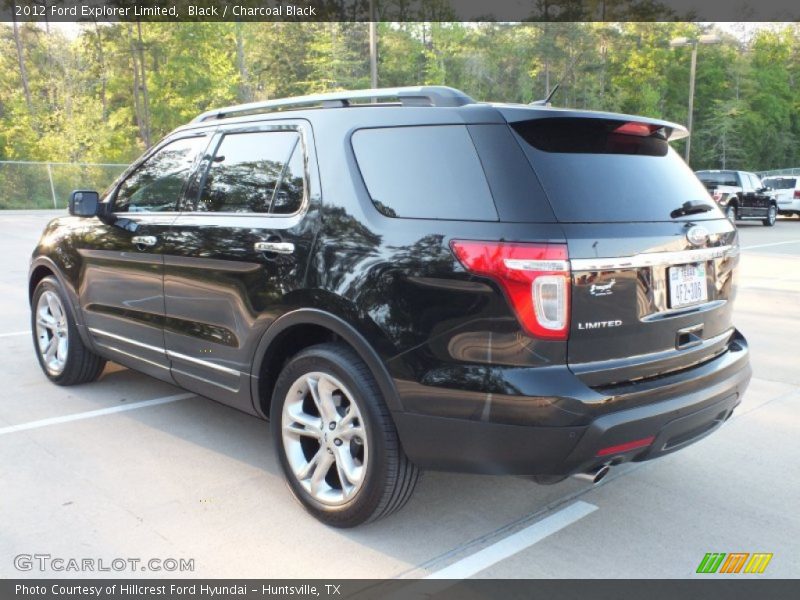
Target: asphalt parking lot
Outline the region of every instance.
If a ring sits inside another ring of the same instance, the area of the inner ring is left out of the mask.
[[[390,518],[355,530],[331,530],[305,514],[284,485],[265,422],[112,364],[96,384],[62,389],[49,383],[38,368],[29,332],[26,276],[29,253],[52,212],[0,213],[0,251],[5,269],[0,274],[0,376],[0,577],[91,576],[321,578],[457,577],[540,578],[656,578],[721,577],[694,574],[706,552],[766,552],[774,555],[762,577],[800,578],[800,521],[797,517],[800,472],[800,219],[781,219],[774,228],[740,223],[743,250],[735,322],[750,341],[754,378],[741,406],[721,431],[682,451],[652,462],[620,467],[595,488],[575,478],[553,486],[538,486],[522,479],[426,472],[407,508]],[[13,557],[36,553],[65,558],[194,559],[193,572],[94,572],[18,571]]]

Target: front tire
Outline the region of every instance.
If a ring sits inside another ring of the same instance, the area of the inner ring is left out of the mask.
[[[92,382],[97,379],[104,369],[106,361],[86,347],[77,330],[74,318],[68,307],[68,302],[57,280],[51,276],[40,281],[34,292],[32,300],[31,327],[37,358],[44,373],[52,382],[62,386],[68,386]]]
[[[762,221],[763,225],[766,226],[771,227],[775,225],[777,217],[777,209],[775,205],[771,205],[768,210],[768,214],[766,218]]]
[[[349,346],[337,343],[326,343],[307,348],[288,361],[276,381],[271,406],[271,425],[275,446],[290,490],[310,513],[324,523],[337,527],[352,527],[387,516],[404,506],[412,494],[420,473],[404,454],[394,424],[375,380],[367,366]]]

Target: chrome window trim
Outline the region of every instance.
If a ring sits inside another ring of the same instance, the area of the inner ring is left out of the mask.
[[[209,140],[204,153],[199,153],[193,165],[193,178],[199,174],[200,164],[210,150],[216,150],[223,137],[228,134],[280,131],[294,131],[299,134],[304,156],[304,189],[303,202],[297,211],[290,214],[230,212],[198,212],[186,210],[167,211],[113,212],[114,217],[138,220],[158,219],[171,216],[180,221],[172,224],[197,225],[208,223],[210,219],[219,218],[219,222],[210,222],[215,225],[236,227],[247,226],[289,228],[299,223],[308,211],[312,203],[321,201],[321,191],[316,175],[317,167],[313,130],[309,121],[301,118],[271,118],[266,121],[262,115],[256,115],[256,119],[238,123],[206,122],[191,128],[180,128],[169,134],[136,160],[115,180],[105,201],[114,205],[119,188],[129,176],[145,162],[169,143],[186,138],[208,136]],[[264,219],[264,223],[242,223],[242,219]],[[184,188],[178,206],[183,208],[186,198]]]
[[[215,131],[207,149],[207,154],[215,154],[226,135],[279,132],[294,132],[298,134],[300,146],[303,153],[303,172],[304,186],[302,203],[296,212],[290,213],[206,211],[182,210],[179,214],[181,224],[198,225],[207,219],[217,217],[222,219],[221,226],[247,226],[238,222],[239,219],[268,219],[274,227],[276,220],[285,219],[285,223],[278,222],[277,227],[290,227],[299,222],[308,211],[312,198],[319,198],[319,192],[315,190],[312,194],[312,167],[316,168],[316,160],[312,153],[313,144],[308,122],[303,120],[286,120],[282,122],[274,121],[262,121],[244,124],[221,124]],[[201,176],[203,157],[198,163],[194,177]],[[181,207],[187,208],[188,199],[184,196],[181,201]],[[187,218],[193,220],[187,222]]]
[[[700,262],[721,258],[735,257],[739,252],[739,246],[727,245],[717,247],[667,252],[642,253],[633,256],[609,258],[571,259],[570,261],[573,271],[603,271],[633,269],[645,267],[667,266]]]

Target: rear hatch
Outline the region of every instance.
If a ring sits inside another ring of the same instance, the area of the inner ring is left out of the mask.
[[[738,258],[736,232],[691,170],[669,145],[668,140],[686,132],[669,123],[622,116],[585,113],[559,113],[547,118],[531,118],[530,111],[518,109],[505,113],[545,190],[566,238],[572,271],[570,335],[568,341],[568,367],[590,386],[599,387],[654,377],[693,366],[724,352],[732,334],[731,303],[735,292],[733,270]]]

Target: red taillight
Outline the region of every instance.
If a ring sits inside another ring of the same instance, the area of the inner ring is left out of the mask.
[[[597,452],[596,457],[605,456],[627,452],[636,449],[648,446],[653,442],[655,438],[653,435],[642,439],[604,448]]]
[[[800,190],[796,189],[794,192],[793,197],[796,199],[800,199]]]
[[[614,129],[614,133],[646,137],[651,135],[660,128],[659,126],[636,122],[627,122]]]
[[[570,269],[566,245],[545,243],[515,243],[472,241],[451,241],[451,248],[458,259],[467,270],[474,274],[492,278],[502,286],[520,322],[529,334],[536,337],[555,340],[567,340],[569,328],[569,313]]]

